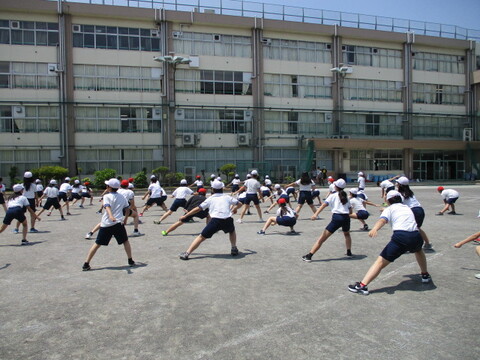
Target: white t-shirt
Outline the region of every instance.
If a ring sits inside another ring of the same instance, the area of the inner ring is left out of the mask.
[[[203,186],[203,181],[201,180],[195,180],[194,183],[197,187]]]
[[[287,210],[285,214],[282,215],[282,208],[277,209],[276,214],[278,216],[285,216],[293,218],[295,218],[296,214],[294,210],[292,209],[287,205],[285,208]]]
[[[19,196],[14,199],[9,200],[7,203],[7,208],[20,207],[30,206],[30,204],[28,200],[25,196],[21,195],[22,196]]]
[[[0,192],[5,193],[6,188],[5,185],[0,183]]]
[[[28,199],[34,199],[36,194],[36,186],[35,184],[31,184],[29,189],[27,191],[26,187],[23,193],[23,197],[24,196]]]
[[[331,193],[335,193],[336,191],[335,186],[333,183],[329,185],[329,192]]]
[[[129,206],[129,205],[125,197],[117,192],[111,192],[113,193],[108,193],[104,195],[103,200],[103,207],[110,207],[112,212],[113,217],[116,219],[114,222],[111,221],[108,215],[107,211],[103,212],[101,223],[101,227],[109,227],[114,225],[118,223],[122,223],[124,217],[123,213],[123,209]]]
[[[358,188],[360,189],[364,189],[365,187],[365,177],[361,176],[360,176],[357,181],[358,181]]]
[[[184,199],[189,195],[193,194],[193,191],[189,188],[185,186],[179,186],[171,195],[177,199]]]
[[[312,181],[308,184],[307,185],[301,184],[301,179],[300,179],[295,182],[298,186],[300,191],[311,191],[313,186],[316,184]]]
[[[246,191],[247,194],[253,194],[257,193],[261,186],[260,181],[259,183],[257,179],[251,178],[247,180],[246,180],[244,184]]]
[[[124,196],[127,201],[130,201],[135,198],[133,197],[135,196],[133,191],[128,189],[121,188],[117,190],[118,193]]]
[[[82,192],[83,188],[83,185],[77,185],[79,186],[74,187],[76,186],[72,186],[71,192],[73,193],[77,193],[77,194]]]
[[[412,196],[408,199],[404,198],[403,203],[404,204],[408,206],[410,208],[417,207],[421,207],[421,205],[415,197],[416,196]]]
[[[266,179],[265,178],[264,183],[266,186],[271,186],[272,185],[272,181],[270,179]]]
[[[263,191],[270,191],[270,189],[266,186],[262,186],[261,185],[260,190],[263,194]]]
[[[208,198],[202,203],[199,206],[204,210],[209,209],[210,218],[226,219],[232,216],[232,213],[230,209],[232,205],[238,204],[238,200],[231,197],[231,196],[221,193],[215,193]]]
[[[417,223],[416,223],[414,215],[410,208],[406,205],[397,203],[391,205],[385,209],[382,213],[380,217],[386,220],[391,224],[392,230],[396,231],[397,230],[413,232],[414,231],[418,231]]]
[[[364,200],[358,197],[353,197],[349,199],[349,200],[352,206],[354,212],[356,213],[361,210],[365,210],[366,212],[366,209],[364,205]]]
[[[386,189],[392,187],[394,187],[394,184],[388,180],[385,180],[380,183],[380,187],[385,190]]]
[[[44,190],[44,188],[42,184],[37,184],[36,187],[36,191],[39,192]]]
[[[65,182],[61,184],[60,187],[59,191],[62,192],[67,193],[67,192],[72,190],[72,186],[69,183]]]
[[[231,183],[233,184],[231,185],[238,185],[242,182],[240,181],[242,180],[234,178]]]
[[[455,190],[451,189],[446,189],[442,191],[441,195],[444,200],[452,199],[453,198],[457,198],[459,197],[459,193]]]
[[[151,183],[148,188],[148,190],[150,193],[150,198],[159,198],[162,196],[163,192],[163,190],[158,182],[154,182],[156,183]]]
[[[53,186],[54,187],[49,186],[45,189],[44,194],[47,198],[54,198],[58,197],[58,195],[59,191],[57,187]]]
[[[349,200],[346,204],[342,204],[338,193],[334,193],[330,195],[325,199],[325,203],[331,207],[331,209],[332,213],[341,214],[348,214],[350,213],[349,209],[352,207]]]

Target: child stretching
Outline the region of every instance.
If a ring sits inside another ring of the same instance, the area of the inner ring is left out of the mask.
[[[454,245],[455,248],[459,248],[461,247],[465,244],[469,242],[473,241],[479,238],[480,236],[480,232],[478,232],[471,235],[465,239],[459,242]],[[480,256],[480,246],[476,246],[476,248],[475,250],[478,256]],[[480,273],[476,274],[475,273],[475,278],[480,279]]]
[[[265,235],[266,230],[269,226],[273,226],[277,224],[282,226],[286,226],[290,227],[290,234],[297,234],[293,228],[297,220],[297,216],[294,210],[287,205],[287,201],[283,198],[278,199],[279,209],[277,210],[276,217],[272,217],[268,218],[265,224],[261,230],[256,234]]]

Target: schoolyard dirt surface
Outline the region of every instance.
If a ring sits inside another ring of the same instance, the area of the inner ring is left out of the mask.
[[[270,227],[265,236],[257,235],[262,226],[254,209],[241,225],[235,222],[240,256],[231,257],[228,236],[220,232],[204,242],[188,261],[179,260],[178,254],[185,250],[204,225],[203,219],[184,225],[166,237],[160,233],[179,218],[180,209],[159,226],[152,223],[164,213],[158,206],[146,212],[139,230],[146,235],[130,238],[137,267],[129,267],[123,248],[113,240],[108,247],[102,247],[91,263],[92,271],[83,272],[81,268],[92,241],[83,237],[100,220],[98,198],[94,199],[94,206],[72,208],[66,221],[60,221],[58,211],[47,217],[45,212],[36,227],[41,232],[27,235],[31,245],[20,246],[21,235],[12,234],[12,225],[0,237],[0,360],[50,359],[296,359],[478,359],[480,350],[478,341],[480,280],[473,275],[480,273],[480,260],[474,253],[475,247],[471,242],[456,250],[452,245],[479,230],[480,185],[454,185],[460,193],[456,215],[434,216],[443,205],[435,186],[412,186],[427,215],[424,227],[435,249],[426,253],[433,282],[422,284],[414,255],[407,253],[385,269],[369,287],[371,294],[367,296],[350,293],[346,286],[361,279],[390,238],[391,230],[387,224],[375,239],[369,238],[367,232],[359,231],[360,223],[352,219],[353,258],[346,257],[343,234],[336,232],[324,245],[309,264],[301,260],[331,219],[330,208],[320,214],[321,220],[310,221],[311,210],[304,205],[296,227],[299,235],[286,235],[288,228]],[[367,188],[368,199],[381,204],[379,188]],[[367,222],[372,227],[379,215],[379,209],[368,207],[371,215]],[[141,198],[137,192],[136,205],[143,205]],[[133,231],[133,226],[127,225],[128,234]],[[270,204],[262,203],[262,212]],[[322,187],[322,199],[327,191]]]

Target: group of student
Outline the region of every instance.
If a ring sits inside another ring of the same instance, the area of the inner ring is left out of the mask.
[[[124,225],[129,217],[133,217],[135,228],[132,236],[142,235],[138,230],[139,218],[154,205],[160,206],[165,212],[155,224],[159,224],[181,207],[186,211],[172,226],[161,232],[164,237],[195,217],[206,220],[206,226],[185,251],[179,255],[181,260],[187,260],[200,244],[221,230],[229,235],[232,257],[240,254],[236,245],[237,238],[233,216],[242,207],[237,223],[242,223],[244,215],[249,212],[252,201],[260,222],[264,222],[259,202],[271,201],[271,205],[264,213],[268,213],[274,206],[279,205],[275,216],[269,217],[258,234],[263,236],[270,226],[278,225],[290,228],[289,234],[296,234],[294,228],[303,205],[307,204],[312,211],[311,220],[316,220],[325,207],[330,206],[332,213],[331,219],[308,253],[301,258],[306,262],[311,262],[313,256],[333,233],[341,228],[344,236],[347,257],[353,256],[351,249],[352,241],[350,233],[351,219],[358,219],[362,224],[361,230],[368,231],[369,237],[374,237],[385,224],[390,223],[393,231],[391,239],[361,281],[348,286],[350,292],[368,295],[368,284],[378,276],[381,270],[406,252],[414,253],[420,268],[422,282],[427,283],[431,281],[423,249],[433,248],[427,235],[421,228],[425,217],[425,212],[409,186],[409,180],[404,176],[397,176],[379,184],[385,208],[371,231],[365,221],[370,216],[364,205],[382,207],[369,201],[365,193],[365,178],[362,172],[358,173],[358,187],[346,190],[346,180],[329,178],[329,192],[322,204],[314,182],[307,173],[303,173],[300,179],[283,187],[279,184],[273,184],[267,175],[262,185],[257,171],[253,170],[242,183],[237,174],[229,185],[232,192],[225,192],[226,187],[221,178],[212,174],[209,184],[211,195],[207,197],[207,190],[199,175],[190,186],[185,179],[180,182],[180,186],[170,196],[175,199],[168,210],[165,204],[167,194],[153,174],[148,189],[142,199],[148,198],[141,211],[136,208],[133,179],[119,181],[114,178],[105,181],[106,189],[102,195],[101,221],[85,236],[90,239],[94,232],[99,231],[95,241],[90,249],[83,266],[84,271],[90,270],[90,262],[99,248],[108,244],[113,236],[119,245],[124,244],[129,266],[135,266],[132,256],[132,251]],[[86,197],[92,201],[91,190],[86,182],[83,186],[77,180],[70,186],[70,178],[66,178],[59,188],[53,179],[45,189],[35,186],[31,172],[25,172],[23,183],[13,185],[13,193],[7,200],[6,214],[0,232],[4,231],[13,220],[18,220],[14,231],[18,232],[19,224],[23,224],[22,235],[22,244],[27,244],[27,220],[24,212],[29,211],[31,218],[30,232],[36,232],[34,225],[43,211],[60,210],[61,220],[65,220],[60,202],[64,201],[69,215],[69,202],[81,200],[81,208]],[[437,215],[442,215],[449,210],[449,214],[455,215],[455,202],[460,197],[456,190],[437,187],[445,205]],[[295,211],[290,205],[290,194],[295,194],[298,187],[298,201]],[[465,243],[477,239],[474,235],[455,245],[458,249]],[[46,201],[38,215],[35,211],[45,197]],[[2,184],[0,190],[0,203],[5,204]],[[320,205],[317,209],[313,203],[316,196]]]

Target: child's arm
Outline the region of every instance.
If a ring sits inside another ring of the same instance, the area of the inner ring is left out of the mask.
[[[474,240],[480,237],[480,232],[476,232],[478,233],[475,233],[463,240],[455,244],[454,245],[455,248],[459,248],[465,244]]]
[[[369,237],[375,237],[377,234],[378,230],[380,230],[386,223],[387,225],[387,220],[384,218],[380,218],[376,223],[372,229],[371,229],[369,233]]]
[[[325,202],[322,203],[322,204],[311,217],[311,220],[316,220],[318,216],[323,210],[324,208],[328,206],[329,205]]]

